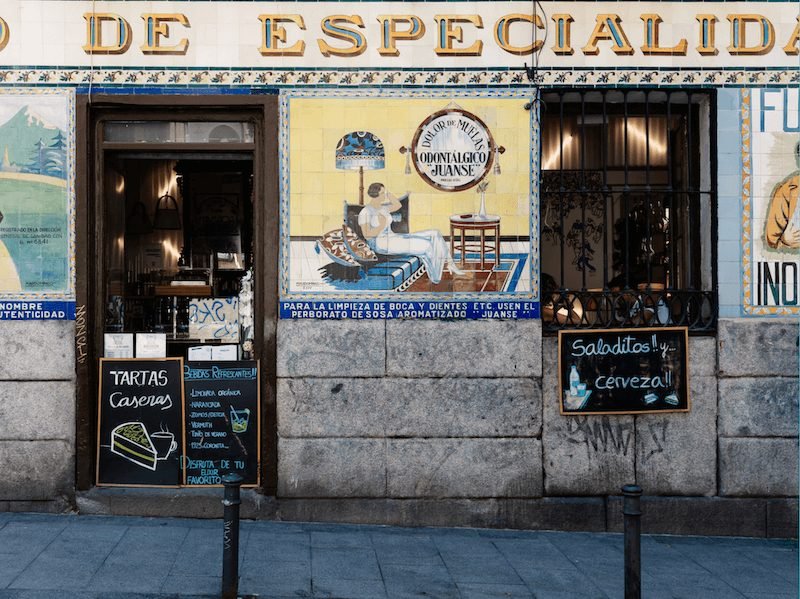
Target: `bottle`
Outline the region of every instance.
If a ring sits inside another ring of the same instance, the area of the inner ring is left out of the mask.
[[[570,395],[574,396],[578,396],[578,385],[580,382],[580,377],[575,364],[573,364],[569,375],[570,391]]]

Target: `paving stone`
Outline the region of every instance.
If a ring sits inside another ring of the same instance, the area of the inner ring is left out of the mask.
[[[605,597],[604,593],[595,585],[588,576],[577,568],[546,570],[539,568],[533,563],[526,567],[517,567],[516,571],[529,588],[534,589],[538,598],[541,591],[561,591],[568,590],[576,595],[599,596]]]
[[[311,555],[309,534],[295,533],[282,534],[255,529],[250,532],[245,549],[245,564],[261,564],[268,565],[274,562],[310,563]]]
[[[442,321],[436,320],[386,320],[387,373],[391,376],[506,377],[540,377],[542,370],[540,350],[541,344],[541,321],[535,319],[523,320]]]
[[[390,599],[415,599],[426,596],[441,599],[460,599],[460,592],[444,565],[396,564],[390,564],[382,567],[382,571],[387,594]]]
[[[341,548],[367,548],[371,547],[371,539],[369,533],[365,531],[312,531],[310,534],[310,544],[314,547]]]
[[[240,596],[252,595],[256,597],[280,598],[289,597],[293,598],[304,597],[312,597],[312,591],[311,578],[309,574],[306,578],[295,578],[289,581],[273,580],[266,578],[254,578],[244,576],[240,578],[239,589]]]
[[[281,437],[380,437],[389,436],[412,437],[521,437],[538,436],[541,431],[541,389],[536,379],[426,378],[349,378],[307,379],[278,379],[278,432]]]
[[[358,377],[383,376],[385,372],[385,322],[380,320],[347,320],[279,319],[277,335],[277,377]]]
[[[17,578],[9,586],[13,588],[40,589],[57,589],[76,590],[85,589],[94,574],[103,562],[106,553],[90,555],[85,553],[78,556],[68,556],[47,554],[43,552],[33,560]]]
[[[533,497],[542,495],[541,462],[541,444],[538,439],[389,439],[387,454],[388,495],[392,497]]]
[[[220,576],[197,575],[170,574],[164,581],[161,588],[161,592],[179,595],[195,595],[210,594],[218,597],[222,587]]]
[[[727,319],[723,318],[718,320],[719,368],[720,375],[726,377],[766,376],[791,376],[797,374],[798,354],[798,323],[796,319]]]
[[[222,536],[221,531],[217,531],[201,529],[190,529],[180,546],[170,574],[205,576],[211,573],[221,572],[222,562]],[[246,544],[247,540],[240,537],[240,543]]]
[[[345,580],[334,578],[330,578],[314,577],[312,584],[312,590],[314,598],[336,598],[347,597],[347,599],[379,599],[387,597],[385,588],[382,580]]]
[[[575,566],[563,552],[550,542],[545,539],[538,538],[536,539],[519,539],[495,540],[494,544],[514,568],[527,569],[532,563],[538,568],[547,570],[562,569],[570,569]]]
[[[798,378],[771,377],[766,379],[762,378],[747,378],[719,379],[719,432],[721,436],[755,437],[764,436],[798,436]]]
[[[318,578],[345,580],[381,580],[381,573],[374,550],[370,548],[312,548],[312,581]]]
[[[386,456],[385,441],[378,439],[294,439],[280,438],[278,444],[278,495],[285,497],[378,497],[386,495]]]
[[[0,329],[0,380],[26,381],[59,380],[75,380],[75,321],[4,321]]]
[[[502,599],[506,598],[513,599],[534,599],[534,596],[528,588],[524,585],[492,584],[460,583],[460,581],[457,586],[461,594],[461,599]]]
[[[430,537],[422,535],[392,534],[386,533],[373,533],[370,538],[380,564],[436,564],[441,565],[442,561],[437,547]]]
[[[720,494],[726,496],[796,496],[798,487],[798,448],[797,439],[777,438],[719,438],[720,467]]]
[[[691,404],[689,413],[649,414],[636,416],[636,482],[651,495],[711,496],[716,494],[717,480],[717,446],[716,439],[717,405],[717,378],[697,376],[689,379]]]
[[[240,589],[241,593],[257,594],[271,596],[275,595],[302,596],[310,596],[311,590],[311,561],[305,562],[279,561],[255,563],[246,558],[240,570],[240,577],[248,582],[240,582]]]

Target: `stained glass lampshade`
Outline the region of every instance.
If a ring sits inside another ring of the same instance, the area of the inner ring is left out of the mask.
[[[364,170],[377,170],[385,168],[385,153],[382,141],[372,133],[365,131],[355,131],[347,134],[340,139],[337,145],[335,154],[336,168],[344,170],[358,170],[360,175],[359,202],[363,205],[364,186],[363,177]]]

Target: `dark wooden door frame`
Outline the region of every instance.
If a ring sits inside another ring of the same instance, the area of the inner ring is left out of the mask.
[[[97,362],[102,348],[105,302],[102,286],[104,217],[100,197],[103,185],[102,121],[110,119],[131,120],[251,120],[256,124],[255,147],[253,154],[254,191],[254,263],[256,282],[254,289],[255,356],[261,361],[262,448],[261,453],[261,492],[275,496],[277,487],[276,371],[276,334],[278,311],[279,182],[278,142],[278,95],[235,95],[197,96],[138,95],[88,96],[79,93],[76,99],[76,300],[77,306],[76,329],[76,488],[87,491],[94,483],[97,400]],[[230,144],[203,144],[196,147],[197,151],[230,150]],[[141,148],[168,151],[175,146],[141,144]]]

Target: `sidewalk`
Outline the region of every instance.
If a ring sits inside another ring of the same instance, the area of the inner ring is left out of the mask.
[[[468,529],[405,529],[390,527],[242,521],[240,545],[240,594],[271,598],[332,597],[351,599],[408,598],[550,598],[623,598],[623,546],[620,534],[509,531]],[[202,520],[0,513],[0,597],[19,599],[139,599],[178,596],[217,596],[221,586],[222,521]],[[642,538],[643,597],[701,599],[798,599],[798,545],[796,541],[694,537],[647,536]]]

